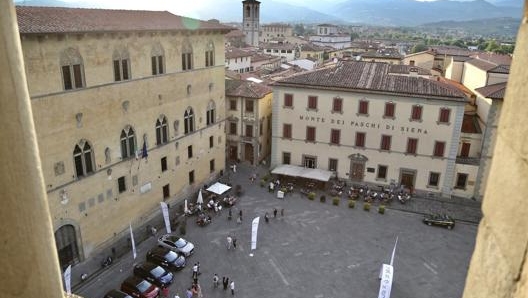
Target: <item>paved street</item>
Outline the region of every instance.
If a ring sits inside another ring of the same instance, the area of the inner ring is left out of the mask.
[[[175,282],[170,288],[171,298],[177,292],[183,298],[187,287],[191,285],[191,267],[196,261],[201,263],[200,282],[202,286],[204,297],[230,297],[230,292],[212,288],[212,274],[217,273],[221,279],[224,275],[235,281],[235,297],[306,297],[323,298],[356,297],[376,297],[379,287],[378,273],[382,263],[388,263],[396,235],[399,239],[394,265],[395,272],[391,298],[461,297],[477,230],[477,225],[458,222],[454,230],[427,226],[423,224],[419,213],[390,209],[383,215],[377,213],[374,209],[369,212],[361,210],[362,203],[358,203],[355,209],[349,209],[344,198],[339,206],[333,206],[329,198],[326,203],[320,203],[318,199],[311,201],[297,194],[279,200],[258,184],[250,184],[249,179],[251,168],[240,167],[232,179],[243,186],[245,192],[238,204],[234,207],[234,215],[241,208],[245,217],[242,224],[227,220],[227,210],[223,210],[220,215],[213,217],[213,223],[205,227],[198,227],[194,222],[194,218],[189,218],[186,238],[195,244],[197,253],[188,259],[187,268],[175,274]],[[118,287],[123,279],[132,272],[133,261],[131,254],[86,283],[73,292],[88,298],[102,297],[107,290]],[[253,257],[249,256],[251,220],[256,216],[261,216],[257,248]],[[138,245],[138,261],[143,261],[146,251],[156,243],[154,237]],[[226,246],[226,235],[235,235],[238,240],[238,249],[227,251]],[[277,208],[279,212],[277,219],[272,217],[272,208]],[[262,216],[269,211],[271,218],[267,224]],[[285,217],[280,217],[280,211],[285,208]]]

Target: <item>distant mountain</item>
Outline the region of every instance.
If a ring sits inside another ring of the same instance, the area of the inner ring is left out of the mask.
[[[521,22],[519,19],[506,17],[506,18],[483,19],[467,21],[460,21],[456,22],[452,21],[446,21],[424,24],[418,27],[428,28],[460,29],[476,36],[482,35],[489,36],[516,36]]]
[[[496,6],[509,7],[522,8],[524,4],[524,1],[522,0],[488,0],[488,2],[489,2]]]
[[[522,10],[518,8],[508,7],[498,7],[484,0],[466,1],[453,1],[443,0],[428,2],[422,2],[411,0],[348,0],[336,5],[326,13],[332,14],[349,22],[357,22],[393,26],[413,26],[429,22],[448,21],[463,21],[477,19],[503,17],[512,17],[520,19],[522,15]]]

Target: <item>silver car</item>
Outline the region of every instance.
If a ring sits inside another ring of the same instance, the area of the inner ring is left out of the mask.
[[[168,248],[176,252],[178,252],[183,253],[186,258],[194,253],[194,245],[186,240],[182,238],[175,235],[169,234],[165,234],[158,239],[158,245],[164,247]]]

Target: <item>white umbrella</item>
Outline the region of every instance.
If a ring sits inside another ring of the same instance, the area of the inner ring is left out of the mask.
[[[197,204],[203,204],[203,199],[201,189],[200,189],[197,200]]]
[[[186,215],[189,211],[188,206],[187,199],[185,199],[184,204],[184,211]]]

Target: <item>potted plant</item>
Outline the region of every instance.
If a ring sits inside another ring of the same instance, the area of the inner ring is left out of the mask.
[[[349,200],[348,203],[348,207],[350,208],[354,208],[355,206],[355,200]]]
[[[315,192],[310,192],[308,195],[308,199],[310,200],[314,200],[316,195]]]
[[[332,204],[336,206],[338,206],[340,201],[340,199],[336,197],[334,197],[332,201]]]
[[[368,203],[364,203],[363,206],[363,210],[368,211],[370,211],[371,204],[367,202]]]
[[[385,207],[384,205],[380,205],[378,208],[378,213],[383,214],[385,213]]]
[[[320,201],[321,203],[325,203],[326,201],[326,196],[325,195],[321,195],[320,197]]]

